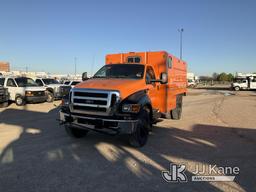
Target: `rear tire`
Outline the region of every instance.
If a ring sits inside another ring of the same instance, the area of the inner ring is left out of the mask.
[[[15,98],[15,102],[17,106],[21,106],[25,105],[25,101],[23,97],[22,96],[18,96]]]
[[[86,136],[89,131],[88,130],[84,130],[78,129],[70,125],[65,125],[65,129],[67,133],[70,137],[77,138],[81,138]]]
[[[138,120],[137,126],[135,127],[135,131],[130,135],[129,140],[129,144],[132,146],[137,148],[142,147],[147,143],[149,131],[150,130],[152,129],[152,125],[150,117],[150,113],[149,109],[145,108],[143,108],[139,115]]]
[[[47,91],[46,93],[47,97],[46,101],[49,103],[50,103],[54,101],[54,96],[52,92]]]
[[[172,110],[171,111],[171,118],[175,120],[179,120],[181,117],[182,111],[182,107],[183,99],[182,95],[177,95],[176,100],[176,108]]]

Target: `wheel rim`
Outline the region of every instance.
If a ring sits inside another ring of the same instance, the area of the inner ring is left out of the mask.
[[[48,94],[47,100],[48,102],[53,100],[51,99],[53,98],[51,94]]]
[[[20,105],[22,104],[22,99],[21,98],[17,98],[17,104]]]

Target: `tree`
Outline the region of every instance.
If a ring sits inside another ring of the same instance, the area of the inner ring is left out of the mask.
[[[220,81],[232,81],[234,77],[232,73],[226,74],[228,73],[223,72],[222,73],[218,75],[217,80]]]
[[[227,76],[227,81],[233,81],[234,77],[232,73],[229,73]]]
[[[220,81],[227,81],[228,77],[227,79],[227,74],[224,72],[222,72],[222,73],[218,75],[217,80]]]

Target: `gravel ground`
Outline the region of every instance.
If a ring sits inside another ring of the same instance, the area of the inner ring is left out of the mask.
[[[21,107],[17,107],[13,104],[4,109],[0,109],[0,192],[19,191],[33,192],[38,191],[113,191],[194,191],[255,191],[256,151],[256,92],[236,92],[199,89],[201,90],[190,90],[188,96],[184,98],[183,115],[181,121],[164,120],[155,126],[146,146],[140,149],[130,148],[123,136],[113,137],[90,132],[86,138],[76,140],[67,136],[63,128],[59,126],[57,121],[59,100],[53,103],[31,104]],[[192,182],[193,170],[197,164],[239,167],[240,172],[233,182]],[[169,163],[185,163],[187,167],[186,174],[189,181],[185,183],[167,183],[161,176],[161,170],[169,170]]]

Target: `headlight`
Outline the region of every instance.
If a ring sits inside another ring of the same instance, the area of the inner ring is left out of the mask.
[[[124,104],[122,107],[122,112],[137,113],[140,111],[140,105],[138,104]]]
[[[28,96],[33,96],[34,95],[33,92],[29,91],[26,91],[25,95]]]

